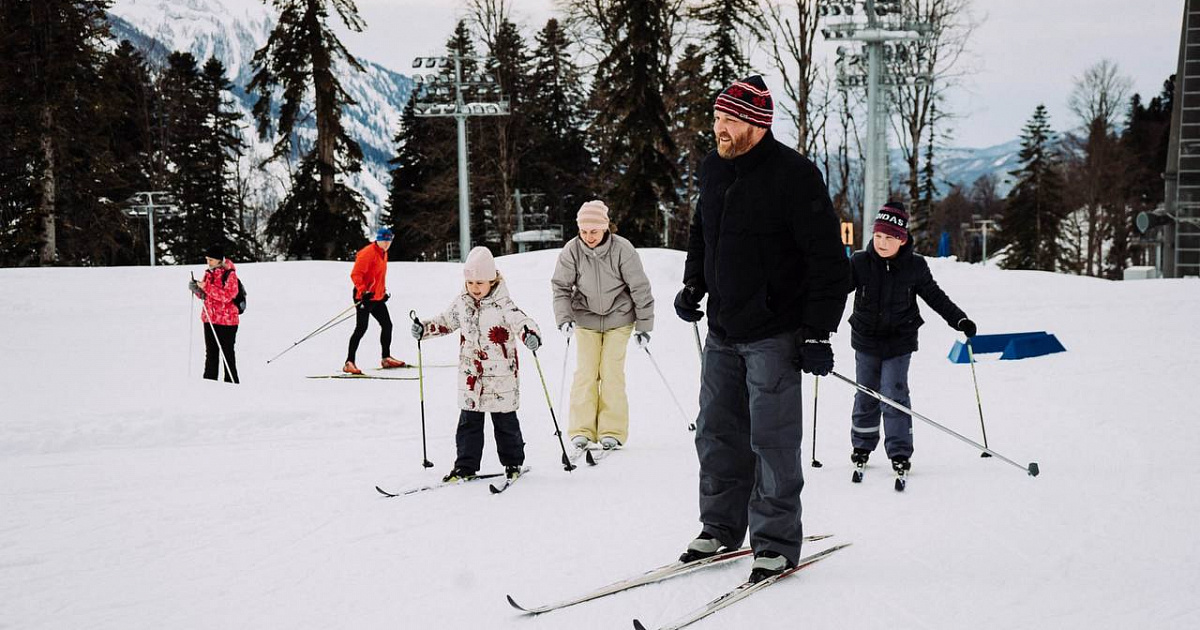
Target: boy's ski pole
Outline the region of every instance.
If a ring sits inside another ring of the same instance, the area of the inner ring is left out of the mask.
[[[531,351],[536,365],[555,430],[555,434],[558,439],[562,453],[562,461],[564,465],[564,470],[569,472],[575,469],[576,465],[571,462],[567,454],[563,440],[561,431],[557,422],[553,406],[540,362],[536,351]]]
[[[417,339],[418,361],[418,372],[421,422],[422,434],[423,467],[430,468],[435,465],[427,458],[426,424],[425,415],[425,409],[423,391],[423,363],[421,339]],[[409,314],[412,321],[417,324],[420,324],[414,309]]]
[[[294,343],[289,347],[265,362],[269,364],[297,346],[313,337],[338,325],[354,316],[354,314],[346,315],[348,311],[353,309],[359,305],[355,302],[315,330]]]
[[[835,371],[830,371],[832,375],[863,392],[892,407],[902,411],[929,424],[934,427],[1003,461],[1023,470],[1031,476],[1037,476],[1040,472],[1037,462],[1031,462],[1027,466],[1023,466],[1016,462],[934,421],[887,397],[846,377]]]
[[[820,468],[824,465],[817,460],[815,455],[816,449],[817,410],[819,380],[820,376],[814,376],[814,393],[813,416],[812,443],[812,457],[811,466],[815,468]]]
[[[688,431],[695,431],[696,427],[695,423],[689,418],[675,395],[663,373],[659,367],[653,356],[650,352],[648,346],[641,347],[646,353],[668,392],[675,404],[681,415],[688,424]]]
[[[984,446],[987,446],[986,430],[979,391],[971,342],[970,338],[967,338],[966,344],[975,390],[979,412]],[[981,452],[981,458],[992,457],[987,451]]]

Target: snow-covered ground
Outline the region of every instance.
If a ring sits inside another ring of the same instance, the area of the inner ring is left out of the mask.
[[[531,473],[509,492],[493,497],[482,483],[397,499],[381,498],[372,486],[399,488],[441,477],[453,464],[456,409],[451,369],[426,369],[425,400],[431,470],[422,469],[420,401],[416,381],[309,380],[303,376],[335,372],[343,360],[350,324],[312,339],[271,364],[265,361],[349,305],[349,263],[293,262],[240,266],[251,301],[239,333],[240,387],[201,380],[202,334],[184,281],[194,268],[0,269],[0,628],[313,628],[592,629],[629,627],[634,616],[653,626],[674,619],[745,578],[746,560],[534,618],[522,617],[505,602],[506,593],[530,606],[558,599],[673,559],[697,531],[695,450],[682,418],[644,353],[631,349],[628,362],[632,423],[628,448],[595,468],[565,473],[532,356],[523,355],[523,424]],[[824,468],[805,468],[805,533],[834,533],[837,538],[807,546],[808,553],[842,540],[855,543],[829,560],[695,626],[699,628],[1155,629],[1200,627],[1200,471],[1197,467],[1200,281],[1176,280],[1123,283],[932,261],[935,277],[986,333],[1045,329],[1056,334],[1069,352],[1015,362],[980,356],[978,375],[991,448],[1021,463],[1038,461],[1042,474],[1035,479],[919,422],[909,490],[896,494],[885,465],[875,464],[862,485],[850,484],[848,417],[853,390],[831,378],[820,383],[816,453]],[[979,421],[969,367],[945,359],[956,335],[926,308],[927,325],[910,374],[914,409],[978,441]],[[681,278],[682,253],[643,251],[660,309],[651,349],[690,415],[695,413],[698,363],[690,328],[674,317],[670,304]],[[389,276],[397,358],[417,359],[405,314],[439,312],[459,289],[459,265],[392,263]],[[515,300],[548,331],[540,363],[556,406],[562,376],[564,340],[553,330],[548,279],[556,251],[499,259]],[[453,339],[425,343],[425,362],[445,365],[456,357]],[[846,327],[834,339],[839,372],[854,374]],[[805,458],[811,457],[811,380],[806,376]],[[377,354],[374,323],[359,352],[363,364]],[[499,469],[489,434],[484,469]]]

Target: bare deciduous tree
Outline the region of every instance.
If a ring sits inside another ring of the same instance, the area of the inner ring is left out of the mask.
[[[813,46],[818,28],[817,0],[792,0],[788,2],[766,0],[760,3],[759,29],[765,36],[766,51],[783,84],[785,99],[777,100],[789,117],[797,133],[796,149],[804,155],[814,155],[818,135],[813,128],[822,115],[812,107],[813,93],[817,84],[819,67],[813,60]]]

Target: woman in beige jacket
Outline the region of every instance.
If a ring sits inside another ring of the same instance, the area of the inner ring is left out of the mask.
[[[628,240],[611,232],[607,206],[596,199],[583,204],[576,217],[580,233],[563,247],[551,280],[556,324],[566,336],[576,335],[578,361],[571,391],[569,434],[575,447],[581,450],[597,440],[606,450],[618,447],[627,442],[629,418],[624,366],[628,342],[632,334],[641,348],[648,344],[653,326],[653,298],[650,284],[635,248]]]

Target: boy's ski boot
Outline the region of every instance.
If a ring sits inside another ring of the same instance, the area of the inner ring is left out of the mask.
[[[911,463],[908,456],[900,456],[891,458],[893,470],[896,474],[895,487],[895,491],[904,491],[906,487],[906,477],[907,473],[911,468]]]
[[[470,480],[476,476],[475,471],[471,471],[455,467],[450,473],[443,477],[442,481],[445,483],[454,483],[460,481]]]
[[[852,475],[852,483],[861,483],[864,473],[866,464],[870,455],[870,450],[855,447],[850,457],[851,461],[855,465],[855,469]]]

